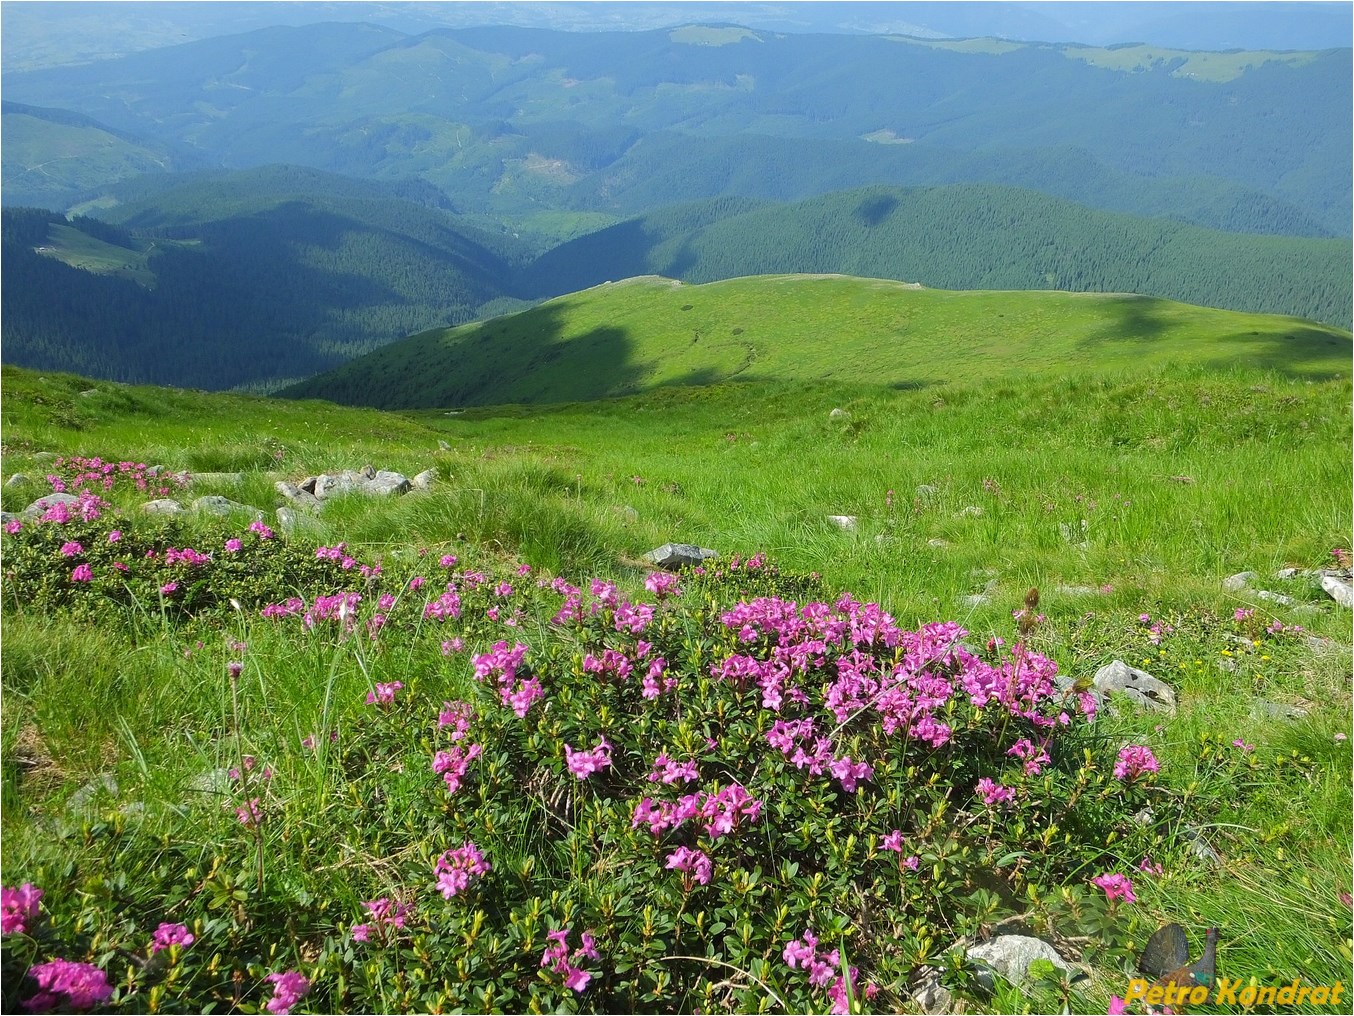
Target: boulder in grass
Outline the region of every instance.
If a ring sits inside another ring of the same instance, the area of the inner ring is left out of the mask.
[[[842,530],[851,531],[857,529],[857,519],[855,516],[843,515],[828,515],[827,520]]]
[[[407,477],[397,472],[381,470],[365,481],[361,488],[366,493],[380,496],[401,495],[407,493],[411,488],[411,483]]]
[[[193,503],[193,509],[198,512],[211,514],[224,517],[237,512],[249,512],[255,520],[262,520],[263,512],[259,509],[239,503],[219,495],[208,495],[196,499]]]
[[[719,556],[716,551],[689,544],[677,544],[669,543],[654,549],[643,556],[643,560],[658,567],[670,570],[701,565],[705,560]]]
[[[1354,605],[1354,584],[1347,578],[1327,574],[1322,577],[1321,582],[1322,589],[1340,606],[1347,609]]]
[[[1233,592],[1238,592],[1247,588],[1251,582],[1258,577],[1256,573],[1251,571],[1244,571],[1227,577],[1222,580],[1222,587],[1224,591]]]
[[[176,500],[167,498],[151,500],[142,506],[142,510],[147,513],[165,515],[176,515],[184,513],[186,510],[182,504]]]
[[[410,479],[410,484],[413,489],[422,490],[426,490],[431,489],[437,478],[436,470],[428,469],[417,474]]]
[[[1069,974],[1073,972],[1071,967],[1061,956],[1053,946],[1041,939],[1023,935],[1001,935],[967,949],[967,958],[990,967],[1012,984],[1018,984],[1026,978],[1030,967],[1036,960],[1046,960],[1060,971]],[[981,973],[978,979],[983,980]]]
[[[58,504],[75,505],[79,503],[79,498],[75,495],[62,492],[45,495],[33,502],[20,514],[30,517],[40,516],[50,508]]]
[[[1128,665],[1122,661],[1116,660],[1097,671],[1092,684],[1093,690],[1104,696],[1114,693],[1123,693],[1133,703],[1150,709],[1174,712],[1176,703],[1174,692],[1169,685],[1148,673]]]
[[[22,485],[29,482],[29,477],[25,474],[20,472],[16,472],[7,479],[4,485],[6,487],[14,487]]]

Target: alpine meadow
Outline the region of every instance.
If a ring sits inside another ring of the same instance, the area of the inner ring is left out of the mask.
[[[1354,504],[1353,9],[1338,3],[343,3],[34,3],[0,5],[0,341],[0,1011],[69,1013],[1341,1013],[1354,989]]]

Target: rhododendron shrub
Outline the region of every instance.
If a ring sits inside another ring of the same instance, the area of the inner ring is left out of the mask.
[[[269,764],[272,779],[245,765],[222,796],[177,805],[152,826],[126,823],[104,869],[81,873],[116,885],[139,878],[144,918],[91,912],[108,895],[60,893],[28,871],[13,875],[44,888],[43,915],[54,914],[55,934],[89,947],[91,929],[136,951],[172,925],[175,944],[115,984],[109,1005],[142,1011],[153,989],[184,1009],[230,1008],[240,995],[256,1011],[758,1011],[771,1003],[767,987],[793,1011],[846,1011],[848,994],[883,1012],[902,1008],[911,979],[957,936],[993,917],[983,894],[998,882],[1010,898],[1112,870],[1122,856],[1146,854],[1148,832],[1133,822],[1152,781],[1115,777],[1120,746],[1059,682],[1055,663],[1023,643],[979,642],[956,623],[902,626],[880,606],[826,591],[814,577],[783,574],[759,556],[685,572],[678,581],[537,577],[434,551],[397,569],[356,549],[296,545],[311,581],[268,585],[232,616],[350,688],[310,714],[290,702],[253,710],[239,736]],[[63,583],[79,556],[137,548],[128,565],[193,589],[193,572],[273,559],[281,542],[251,530],[220,539],[153,539],[123,519],[121,540],[109,544],[106,530],[2,537],[41,545]],[[238,686],[243,697],[254,687],[256,635],[246,633]],[[25,923],[32,909],[15,894],[9,911]],[[28,957],[28,963],[77,953],[64,948]],[[228,680],[218,659],[210,679]]]

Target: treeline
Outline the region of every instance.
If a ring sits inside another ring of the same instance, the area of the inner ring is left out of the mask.
[[[658,274],[698,283],[746,275],[788,273],[833,273],[896,279],[947,289],[1050,289],[1095,292],[1130,292],[1231,309],[1289,314],[1347,328],[1351,325],[1351,249],[1348,241],[1225,233],[1172,222],[1101,212],[1025,190],[985,185],[963,185],[940,188],[867,188],[785,205],[754,206],[730,215],[709,215],[710,205],[697,205],[631,220],[564,245],[537,260],[527,278],[538,296],[580,289],[625,275]]]

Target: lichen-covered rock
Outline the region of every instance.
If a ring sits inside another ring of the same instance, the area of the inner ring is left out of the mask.
[[[1176,703],[1173,688],[1149,673],[1130,666],[1122,661],[1116,660],[1097,671],[1092,684],[1093,690],[1104,696],[1114,693],[1122,693],[1137,705],[1156,710],[1174,711]]]
[[[694,545],[669,543],[654,549],[643,556],[643,560],[662,568],[670,570],[699,565],[708,559],[719,556],[716,551]]]

